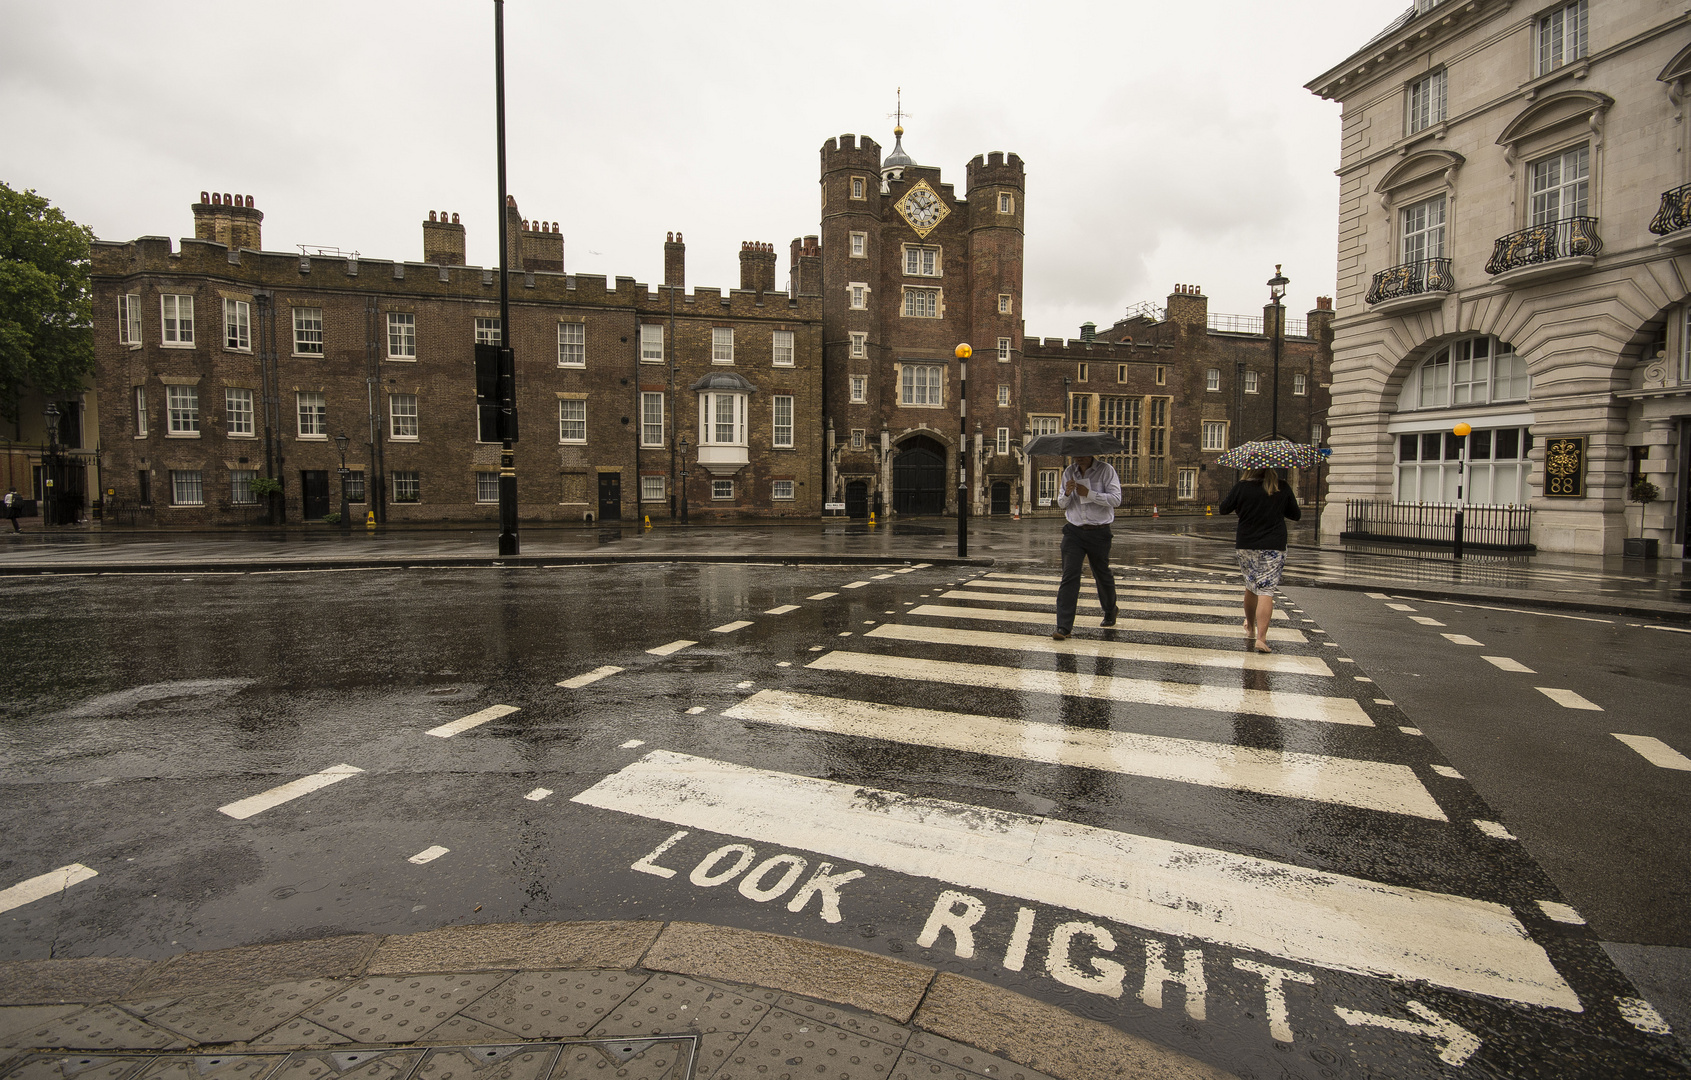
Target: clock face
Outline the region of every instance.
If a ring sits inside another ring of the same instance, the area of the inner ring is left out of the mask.
[[[919,182],[896,203],[895,207],[918,234],[924,237],[950,212],[938,195],[929,188],[925,180]]]

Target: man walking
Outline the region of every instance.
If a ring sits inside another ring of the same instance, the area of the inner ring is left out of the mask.
[[[22,508],[22,500],[15,487],[11,487],[4,495],[4,506],[5,516],[10,522],[15,532],[22,532],[18,522]]]
[[[1062,574],[1057,597],[1057,626],[1052,639],[1062,641],[1071,635],[1078,601],[1082,560],[1090,562],[1103,614],[1102,627],[1114,626],[1117,618],[1117,600],[1113,574],[1109,566],[1114,510],[1121,502],[1120,480],[1113,466],[1092,456],[1078,456],[1062,475],[1058,500],[1066,518],[1061,546]]]

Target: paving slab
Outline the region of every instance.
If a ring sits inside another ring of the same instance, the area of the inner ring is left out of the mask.
[[[63,1056],[39,1056],[27,1061],[7,1074],[7,1080],[122,1080],[135,1074],[152,1060],[151,1054],[90,1056],[72,1054]]]
[[[370,957],[365,973],[376,975],[484,969],[552,969],[597,968],[618,971],[636,967],[664,927],[658,922],[604,921],[456,926],[386,938]]]
[[[407,1080],[426,1051],[413,1049],[323,1050],[291,1053],[283,1065],[266,1080],[394,1080]]]
[[[181,1048],[189,1042],[171,1031],[156,1027],[112,1005],[99,1005],[50,1021],[22,1035],[28,1046],[39,1048],[50,1047],[92,1051]]]
[[[400,977],[376,977],[361,980],[304,1013],[302,1017],[361,1043],[412,1042],[436,1027],[509,977],[509,972],[478,972],[466,974],[443,974]]]
[[[344,989],[343,983],[327,978],[284,982],[257,989],[237,990],[226,989],[173,1000],[153,1008],[139,1010],[126,1003],[121,1003],[128,1011],[137,1012],[149,1023],[175,1032],[199,1044],[217,1044],[250,1041],[275,1028]]]
[[[295,1018],[249,1042],[251,1048],[299,1049],[350,1044],[353,1040],[344,1035],[302,1018]]]
[[[747,1034],[774,1004],[779,995],[767,989],[718,986],[673,974],[661,973],[651,977],[589,1032],[590,1036],[618,1038],[670,1034]]]
[[[558,1056],[558,1048],[550,1046],[526,1046],[520,1043],[494,1044],[436,1049],[429,1053],[416,1073],[416,1080],[547,1080]]]
[[[278,1054],[190,1055],[156,1059],[135,1076],[134,1080],[261,1080],[285,1060],[286,1055]]]
[[[900,1047],[820,1022],[809,1016],[773,1008],[740,1040],[727,1061],[714,1076],[715,1080],[762,1080],[767,1077],[794,1076],[825,1076],[832,1080],[885,1080],[900,1057]]]
[[[544,1039],[582,1037],[644,984],[650,976],[617,971],[522,971],[462,1011],[462,1017],[481,1022],[525,1039]]]
[[[59,1005],[13,1006],[0,1007],[0,1049],[14,1048],[24,1044],[26,1035],[31,1031],[83,1009],[82,1004],[59,1004]]]
[[[101,1002],[123,995],[156,965],[151,961],[122,957],[89,957],[61,959],[12,961],[0,963],[0,1005],[18,1005]]]

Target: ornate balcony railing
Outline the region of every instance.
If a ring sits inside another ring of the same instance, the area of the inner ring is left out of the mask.
[[[1450,292],[1454,287],[1454,279],[1451,270],[1451,260],[1447,258],[1435,258],[1401,264],[1376,273],[1365,298],[1369,304],[1411,296]]]
[[[1691,225],[1691,183],[1662,193],[1661,206],[1649,226],[1649,231],[1658,235],[1667,235]]]
[[[1498,238],[1495,242],[1494,251],[1485,268],[1487,273],[1495,275],[1523,267],[1549,263],[1564,259],[1598,255],[1602,250],[1602,243],[1597,231],[1597,219],[1592,217],[1572,217],[1542,224]]]

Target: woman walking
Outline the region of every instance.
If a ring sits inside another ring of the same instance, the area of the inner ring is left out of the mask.
[[[1244,628],[1257,653],[1271,653],[1266,640],[1273,610],[1274,594],[1279,585],[1284,564],[1288,520],[1301,520],[1301,511],[1290,490],[1281,486],[1277,473],[1268,467],[1247,471],[1219,506],[1220,514],[1236,513],[1238,517],[1236,536],[1237,557],[1244,577],[1246,590],[1243,598]]]

